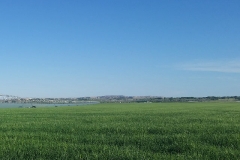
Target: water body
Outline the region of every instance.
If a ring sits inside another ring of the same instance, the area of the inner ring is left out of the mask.
[[[80,102],[82,103],[66,104],[47,104],[31,103],[33,104],[29,103],[0,103],[0,108],[29,108],[33,106],[36,106],[36,108],[41,107],[54,107],[58,106],[56,107],[67,106],[83,106],[85,105],[96,104],[100,102]]]

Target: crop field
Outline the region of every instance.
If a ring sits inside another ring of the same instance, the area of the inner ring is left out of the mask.
[[[212,159],[220,159],[224,160],[231,159],[240,159],[240,103],[233,102],[223,103],[204,103],[160,103],[100,104],[76,107],[61,107],[0,109],[0,159],[35,159],[100,159],[134,159],[138,160],[143,159]]]

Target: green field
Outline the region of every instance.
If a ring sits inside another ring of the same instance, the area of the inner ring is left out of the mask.
[[[144,159],[220,159],[224,160],[231,159],[240,159],[240,103],[233,103],[145,103],[139,104],[135,103],[129,104],[101,104],[77,107],[60,107],[28,109],[27,108],[5,109],[0,109],[0,159],[74,159],[135,159],[137,160]]]

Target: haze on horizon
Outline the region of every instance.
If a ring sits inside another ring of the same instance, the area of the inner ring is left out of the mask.
[[[107,0],[99,1],[95,0],[87,1],[71,0],[49,1],[45,0],[39,1],[26,0],[22,1],[14,0],[10,1],[0,1],[0,17],[1,21],[0,30],[0,68],[1,74],[0,93],[25,97],[77,97],[111,95],[142,96],[162,96],[171,97],[194,96],[198,97],[207,96],[240,96],[240,2],[236,0],[227,1],[223,0],[215,1],[204,0],[198,1],[189,1],[177,0],[167,1],[155,0],[149,1],[145,0],[133,1],[125,0],[117,1]]]

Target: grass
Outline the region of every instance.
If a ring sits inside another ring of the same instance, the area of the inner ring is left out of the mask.
[[[240,159],[240,103],[227,102],[229,103],[185,103],[119,104],[101,104],[77,107],[38,108],[34,109],[21,108],[11,109],[0,109],[0,159],[74,159],[158,159]]]

